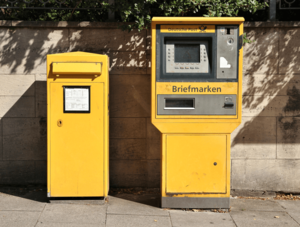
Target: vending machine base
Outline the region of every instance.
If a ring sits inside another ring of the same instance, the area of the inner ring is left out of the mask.
[[[230,134],[195,134],[184,133],[180,134],[162,134],[162,207],[177,208],[229,208],[230,188]]]

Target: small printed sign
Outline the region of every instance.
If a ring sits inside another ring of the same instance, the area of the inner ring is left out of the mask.
[[[161,32],[164,33],[215,33],[215,25],[161,25]]]
[[[66,87],[65,85],[64,90],[64,111],[65,113],[70,112],[90,112],[90,87]]]

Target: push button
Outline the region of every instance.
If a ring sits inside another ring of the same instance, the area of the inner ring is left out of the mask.
[[[231,97],[225,97],[224,107],[223,105],[223,107],[227,109],[232,109],[234,107],[234,103]]]

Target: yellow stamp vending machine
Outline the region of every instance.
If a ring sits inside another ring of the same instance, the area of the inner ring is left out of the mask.
[[[178,208],[230,208],[230,135],[241,122],[242,90],[242,66],[243,50],[242,46],[243,18],[229,18],[223,17],[216,18],[204,17],[198,18],[154,17],[152,21],[152,42],[151,117],[152,123],[162,132],[161,165],[161,207]]]
[[[108,170],[109,130],[109,112],[108,108],[109,84],[109,61],[108,56],[81,52],[71,52],[73,53],[53,54],[47,56],[47,99],[48,107],[47,111],[48,137],[48,168],[47,175],[48,197],[107,197],[109,186]]]

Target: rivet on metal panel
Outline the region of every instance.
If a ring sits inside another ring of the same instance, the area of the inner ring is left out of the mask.
[[[217,162],[214,162],[215,167],[217,164]]]
[[[60,118],[57,122],[58,127],[62,127],[62,120]]]

